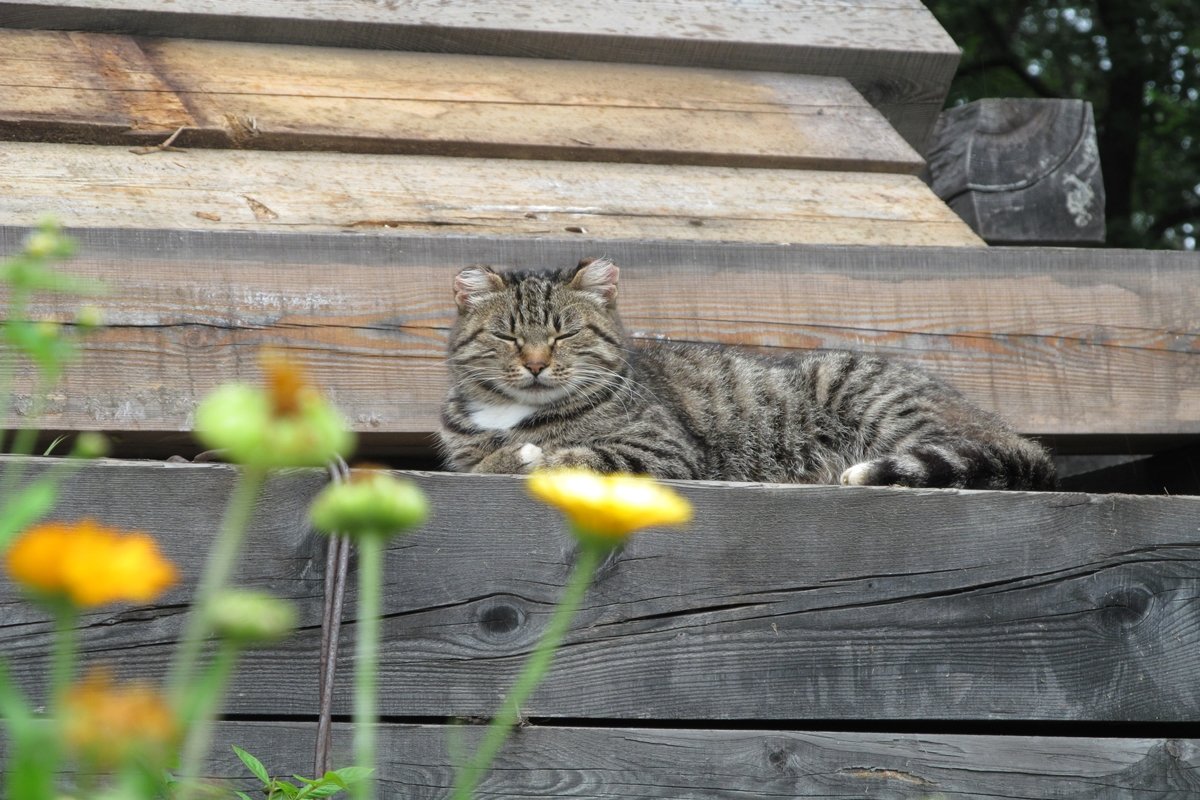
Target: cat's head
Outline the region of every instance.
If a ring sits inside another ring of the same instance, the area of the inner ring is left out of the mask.
[[[453,280],[458,319],[451,334],[449,366],[456,385],[471,395],[494,398],[498,394],[518,403],[541,406],[592,393],[595,386],[617,380],[626,368],[624,334],[615,309],[619,268],[606,258],[582,260],[574,269],[540,272],[499,272],[481,264],[465,268]]]

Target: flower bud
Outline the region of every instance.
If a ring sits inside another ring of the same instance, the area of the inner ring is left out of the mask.
[[[89,431],[80,433],[76,438],[71,454],[74,457],[88,459],[105,457],[110,451],[110,441],[104,434]]]
[[[92,305],[85,305],[78,310],[74,324],[82,330],[91,330],[99,327],[103,325],[104,319],[102,310],[96,306]]]
[[[294,630],[297,619],[295,608],[291,603],[262,592],[243,590],[228,590],[212,600],[208,613],[209,624],[220,636],[243,645],[265,644],[284,638]]]
[[[411,482],[398,480],[384,471],[370,469],[356,472],[348,483],[329,485],[317,496],[310,511],[310,518],[316,528],[326,533],[343,533],[353,536],[378,536],[387,538],[420,525],[429,515],[428,501],[418,487]]]

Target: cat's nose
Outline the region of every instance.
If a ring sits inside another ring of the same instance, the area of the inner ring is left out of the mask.
[[[547,367],[547,362],[543,360],[530,360],[524,362],[524,366],[535,376],[536,376]]]

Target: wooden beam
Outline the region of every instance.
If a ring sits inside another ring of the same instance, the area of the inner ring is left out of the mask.
[[[924,165],[920,157],[843,78],[630,65],[165,39],[145,39],[99,34],[0,30],[0,136],[26,141],[70,141],[89,144],[158,144],[183,127],[173,145],[290,150],[337,150],[355,152],[896,172],[914,174]]]
[[[751,796],[804,798],[853,797],[1073,797],[1086,785],[1088,798],[1115,800],[1152,792],[1184,796],[1195,789],[1193,774],[1200,765],[1200,740],[787,731],[548,727],[530,726],[512,738],[479,789],[482,796],[513,798],[655,798]],[[427,798],[446,796],[452,784],[453,764],[448,755],[448,739],[457,730],[469,745],[477,741],[481,728],[428,725],[386,725],[380,728],[380,796]],[[275,774],[308,773],[315,725],[290,722],[220,722],[214,740],[236,744],[261,757]],[[241,764],[227,747],[215,751],[205,774],[234,781],[249,793],[255,788]],[[339,765],[350,763],[348,725],[333,726]]]
[[[45,400],[44,428],[185,432],[199,397],[224,380],[260,380],[255,354],[262,344],[282,345],[299,351],[356,429],[370,435],[425,436],[435,430],[446,385],[443,350],[454,309],[449,285],[462,265],[481,262],[526,268],[567,266],[588,255],[608,254],[622,265],[622,313],[633,336],[746,345],[781,353],[815,349],[852,349],[914,359],[950,380],[980,404],[1004,415],[1029,434],[1099,438],[1102,451],[1123,452],[1134,435],[1175,441],[1200,434],[1200,336],[1195,309],[1200,306],[1200,272],[1195,254],[1098,250],[806,247],[570,240],[523,240],[491,237],[357,236],[80,230],[80,253],[67,270],[106,283],[111,291],[99,300],[110,326],[88,337],[85,358]],[[38,317],[72,320],[77,301],[48,295],[33,308]],[[0,253],[16,249],[24,231],[0,228]],[[29,408],[31,387],[26,375],[18,385],[17,408]]]
[[[600,571],[548,679],[523,711],[534,718],[687,720],[1082,720],[1185,721],[1200,718],[1200,687],[1191,679],[1200,667],[1200,498],[680,483],[697,510],[689,530],[639,534]],[[423,530],[389,546],[380,674],[382,713],[389,716],[481,716],[492,713],[538,637],[569,571],[575,547],[556,514],[532,501],[515,477],[431,473],[413,475],[430,497],[435,516]],[[108,462],[89,466],[67,486],[58,517],[85,515],[154,532],[181,569],[185,584],[152,607],[97,609],[83,617],[82,648],[89,660],[118,660],[122,674],[163,675],[188,597],[235,476],[230,466]],[[302,515],[324,476],[303,471],[278,477],[259,509],[237,577],[238,584],[271,590],[298,602],[302,628],[279,647],[249,654],[233,689],[239,714],[312,715],[315,709],[323,553],[321,539],[306,529]],[[37,694],[43,690],[52,624],[6,584],[0,584],[0,644],[16,680]],[[347,712],[351,686],[339,683],[335,713]],[[349,649],[339,674],[349,675]]]
[[[960,56],[957,47],[919,0],[900,0],[872,5],[821,0],[804,0],[783,5],[712,4],[698,0],[668,0],[649,6],[636,0],[599,0],[563,13],[561,5],[530,0],[507,4],[501,16],[488,0],[465,0],[397,6],[341,0],[317,4],[294,0],[204,0],[167,6],[148,0],[29,0],[0,3],[0,17],[6,27],[93,31],[145,35],[380,49],[640,63],[826,75],[846,78],[878,108],[919,153],[942,106]]]
[[[989,98],[950,109],[941,114],[929,152],[932,187],[985,240],[993,244],[1058,244],[1103,243],[1105,231],[1105,198],[1092,105],[1082,100],[1011,98]]]
[[[1074,797],[1083,785],[1093,800],[1115,800],[1152,793],[1183,796],[1195,787],[1191,774],[1200,766],[1200,739],[963,735],[932,733],[815,732],[790,730],[587,727],[528,725],[509,740],[480,787],[480,795],[510,798],[632,798],[726,797],[738,794],[800,798],[857,797]],[[378,790],[381,797],[431,798],[447,796],[452,786],[455,766],[449,750],[452,737],[461,737],[466,746],[476,746],[483,729],[478,726],[383,724],[378,729]],[[295,721],[220,721],[215,725],[213,751],[202,767],[202,777],[254,795],[260,787],[229,747],[236,744],[262,760],[272,776],[310,775],[315,724]],[[333,727],[335,766],[351,765],[351,727],[337,722]]]
[[[8,142],[0,155],[0,225],[31,225],[49,213],[69,226],[311,232],[396,230],[505,236],[559,236],[584,233],[608,240],[630,239],[981,246],[979,238],[915,176],[840,172],[352,154],[208,150],[135,154],[126,148]]]

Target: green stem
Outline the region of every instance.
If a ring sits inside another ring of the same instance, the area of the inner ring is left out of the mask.
[[[26,417],[26,426],[16,431],[10,453],[19,456],[30,456],[36,443],[36,438],[39,432],[36,424],[44,409],[45,397],[53,387],[53,381],[43,380],[34,390],[30,410]],[[4,471],[3,477],[0,481],[0,497],[10,497],[23,476],[27,459],[19,458],[12,461]]]
[[[209,632],[208,615],[210,603],[226,584],[241,546],[258,495],[265,481],[266,472],[263,468],[246,466],[243,471],[228,505],[217,539],[213,545],[200,583],[196,590],[188,620],[171,669],[169,684],[177,707],[181,705],[195,671],[197,661]]]
[[[3,446],[3,441],[7,432],[6,427],[9,414],[16,362],[13,343],[6,341],[0,354],[0,450]],[[26,313],[25,309],[28,297],[28,292],[17,287],[11,287],[8,306],[4,323],[6,328],[13,320],[21,322]]]
[[[53,649],[53,662],[51,674],[51,708],[55,711],[54,716],[56,721],[60,721],[63,701],[73,679],[77,652],[77,622],[78,616],[75,608],[64,601],[56,604],[54,611],[55,633]]]
[[[207,672],[193,687],[185,709],[181,709],[182,721],[188,731],[181,758],[179,800],[187,800],[196,792],[201,762],[211,747],[214,723],[229,679],[239,655],[238,645],[230,640],[222,640],[214,660]]]
[[[452,798],[456,800],[469,800],[499,752],[519,718],[520,710],[544,678],[601,561],[608,551],[606,546],[584,542],[579,557],[564,589],[563,594],[534,650],[497,715],[493,718],[475,755],[457,774]]]
[[[355,765],[372,770],[364,778],[353,785],[353,797],[357,800],[373,800],[375,795],[376,735],[377,720],[376,693],[384,544],[384,537],[368,533],[358,538],[359,595],[356,631],[354,716],[354,747]]]

